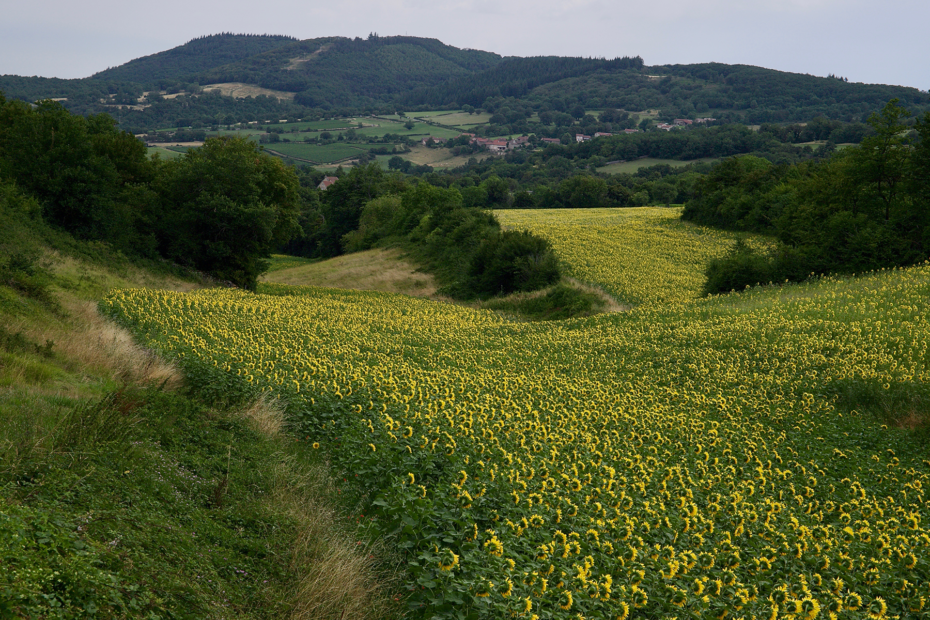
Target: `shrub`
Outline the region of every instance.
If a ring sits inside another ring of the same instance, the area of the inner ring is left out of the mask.
[[[706,280],[703,291],[704,295],[729,292],[735,290],[741,290],[747,286],[772,281],[774,274],[772,262],[768,257],[752,249],[742,240],[738,240],[728,254],[723,257],[711,260],[705,270]]]
[[[496,235],[486,238],[470,261],[466,282],[466,289],[475,296],[484,297],[515,292],[536,290],[554,283],[560,278],[559,265],[548,240],[533,235],[527,231],[504,231]]]

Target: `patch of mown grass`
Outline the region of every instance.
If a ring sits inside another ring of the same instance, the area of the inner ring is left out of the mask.
[[[589,316],[605,309],[605,302],[600,294],[560,283],[554,286],[532,293],[520,293],[498,298],[493,298],[480,303],[480,307],[505,313],[531,320],[559,320],[577,317]]]
[[[273,254],[270,259],[268,269],[266,273],[269,273],[286,269],[312,264],[320,261],[312,259],[296,256],[277,254]]]

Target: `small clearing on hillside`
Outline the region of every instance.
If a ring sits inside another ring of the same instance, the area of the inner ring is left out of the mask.
[[[270,273],[263,277],[261,281],[294,285],[327,287],[360,290],[370,290],[405,294],[410,296],[434,298],[437,286],[432,275],[418,271],[414,265],[404,260],[399,249],[376,249],[342,256],[328,260],[281,270]]]
[[[240,99],[248,97],[256,97],[260,95],[266,95],[271,97],[275,97],[280,100],[293,100],[295,93],[269,89],[254,85],[238,82],[222,83],[206,85],[202,88],[206,91],[215,90],[219,90],[222,95],[229,96]]]

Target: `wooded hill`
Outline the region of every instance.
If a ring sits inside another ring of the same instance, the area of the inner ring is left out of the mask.
[[[114,112],[117,105],[136,106],[122,110],[124,126],[139,130],[189,121],[212,124],[230,114],[237,121],[305,116],[314,110],[351,114],[369,112],[381,113],[467,106],[493,110],[505,103],[533,112],[549,111],[584,115],[587,109],[660,110],[663,117],[713,117],[739,123],[804,122],[818,117],[859,122],[894,98],[918,112],[930,108],[930,96],[915,88],[850,83],[840,78],[796,74],[749,66],[717,64],[647,66],[640,57],[611,59],[550,57],[504,58],[494,53],[450,47],[437,40],[407,36],[355,38],[329,37],[301,41],[285,36],[226,34],[201,37],[171,50],[140,58],[80,80],[0,76],[0,89],[7,97],[33,101],[43,98],[67,98],[65,105],[74,113]],[[238,82],[293,94],[293,102],[262,95],[250,102],[219,95],[209,100],[197,100],[203,85]],[[153,91],[189,95],[163,101],[157,93],[141,100],[143,93]]]

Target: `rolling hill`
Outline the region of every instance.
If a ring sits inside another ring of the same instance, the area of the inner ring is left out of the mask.
[[[224,33],[196,38],[180,46],[158,53],[132,60],[124,64],[94,74],[90,79],[107,81],[148,83],[161,80],[187,81],[194,80],[198,74],[216,67],[240,61],[296,41],[294,37],[278,35],[253,35]]]
[[[631,111],[660,110],[663,117],[714,117],[749,124],[772,122],[807,122],[819,117],[858,123],[894,97],[917,113],[930,108],[930,96],[916,88],[850,83],[842,79],[783,72],[753,66],[717,64],[647,66],[642,58],[503,57],[491,52],[455,48],[434,39],[404,36],[356,38],[330,37],[301,40],[281,35],[241,35],[225,33],[197,38],[179,47],[137,59],[77,81],[0,75],[0,91],[9,97],[31,101],[55,97],[74,113],[115,112],[120,105],[125,126],[134,130],[194,124],[215,124],[217,118],[233,117],[237,121],[309,116],[313,110],[351,114],[453,108],[469,105],[491,111],[506,107],[526,118],[535,112],[552,111],[564,114],[611,108]],[[235,84],[294,94],[290,102],[270,97],[258,103],[229,96],[197,97],[200,87],[215,84]],[[182,96],[180,100],[143,99],[143,93],[153,91]],[[159,108],[143,113],[147,105]]]

